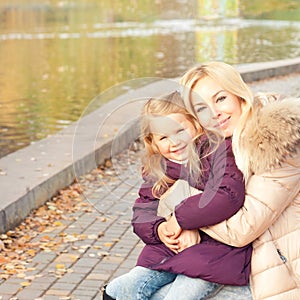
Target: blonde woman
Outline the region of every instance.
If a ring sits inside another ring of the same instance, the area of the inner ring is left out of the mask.
[[[229,65],[221,62],[209,62],[188,71],[181,79],[185,103],[188,110],[198,118],[200,124],[204,121],[208,127],[215,121],[226,137],[232,136],[234,153],[238,167],[243,172],[246,183],[246,197],[243,207],[232,217],[214,226],[204,227],[201,221],[197,218],[201,213],[201,208],[188,199],[184,201],[185,205],[177,207],[169,225],[176,231],[199,228],[214,238],[224,243],[237,247],[242,247],[247,244],[253,242],[253,253],[251,261],[251,269],[250,284],[253,300],[260,300],[264,299],[273,300],[295,300],[300,298],[300,198],[299,194],[300,184],[300,99],[278,99],[274,96],[268,95],[262,95],[254,97],[236,69]],[[225,286],[213,299],[240,299],[241,292],[239,288],[231,286]],[[213,112],[212,118],[208,118],[207,108]]]
[[[142,115],[142,130],[145,146],[145,154],[143,162],[143,172],[144,182],[139,191],[139,197],[134,204],[132,224],[134,231],[146,244],[138,259],[137,266],[128,273],[115,279],[109,283],[104,294],[104,299],[204,299],[218,290],[223,284],[248,285],[252,247],[250,244],[240,248],[232,247],[216,241],[203,232],[201,234],[201,244],[198,227],[191,230],[183,230],[178,238],[174,239],[166,225],[167,218],[157,215],[160,202],[159,198],[171,189],[180,180],[188,181],[192,186],[204,191],[191,197],[195,203],[200,203],[203,210],[200,218],[203,225],[215,224],[231,216],[242,206],[244,199],[244,184],[241,172],[237,169],[231,149],[231,139],[222,140],[216,128],[203,131],[196,118],[183,107],[184,103],[178,91],[162,98],[149,100],[144,107]],[[165,296],[152,296],[157,290],[170,282],[174,283]],[[174,191],[170,193],[175,197],[180,194]]]

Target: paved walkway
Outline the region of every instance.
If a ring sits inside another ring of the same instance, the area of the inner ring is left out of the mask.
[[[137,190],[140,184],[139,167],[139,151],[129,150],[124,152],[111,162],[107,162],[107,168],[100,168],[93,171],[82,178],[75,184],[37,211],[27,219],[16,229],[1,235],[0,243],[0,268],[0,299],[23,300],[43,300],[74,299],[83,300],[102,299],[101,287],[109,280],[128,271],[135,265],[136,258],[143,245],[133,233],[130,225],[131,211],[132,204],[137,196]],[[287,95],[300,96],[300,74],[293,75],[255,83],[250,85],[254,91],[273,91]],[[14,237],[18,244],[10,253],[9,244]],[[5,253],[11,255],[11,260],[5,259],[1,255]]]
[[[41,218],[47,215],[45,228],[28,242],[34,246],[29,250],[25,250],[23,264],[15,261],[5,265],[2,275],[16,273],[0,283],[0,299],[22,299],[26,300],[41,299],[45,300],[64,299],[102,299],[101,286],[114,276],[124,273],[134,266],[136,258],[142,246],[138,239],[132,232],[130,224],[131,208],[133,202],[136,197],[136,190],[139,185],[138,164],[133,161],[139,155],[132,151],[125,151],[121,156],[117,157],[118,161],[113,162],[114,167],[103,170],[97,169],[81,179],[69,192],[72,198],[71,203],[75,208],[68,213],[60,213],[60,207],[53,202],[49,202],[44,207],[45,211],[51,210],[60,217],[49,220],[48,214],[43,214],[43,210],[38,210],[35,215],[28,218],[27,224],[35,224],[37,220],[36,214]],[[31,250],[35,252],[32,258],[25,254]],[[26,229],[26,222],[21,224],[21,228]],[[82,191],[80,198],[77,191]]]

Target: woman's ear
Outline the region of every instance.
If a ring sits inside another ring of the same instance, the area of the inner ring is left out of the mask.
[[[241,107],[242,113],[243,115],[245,112],[245,111],[249,110],[249,106],[251,106],[242,98],[240,98]]]

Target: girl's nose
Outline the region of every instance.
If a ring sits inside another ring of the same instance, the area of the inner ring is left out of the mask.
[[[169,137],[170,144],[171,143],[174,145],[176,145],[180,143],[180,142],[177,136],[175,135],[173,135]]]

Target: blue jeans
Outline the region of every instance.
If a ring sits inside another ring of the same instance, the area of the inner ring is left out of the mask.
[[[167,300],[182,299],[191,300],[198,299],[196,300],[204,299],[222,287],[221,285],[196,278],[191,278],[184,275],[178,275],[166,272],[156,271],[141,267],[138,266],[134,268],[128,273],[121,276],[111,281],[106,288],[106,293],[117,300],[144,300],[149,299],[154,300],[163,299]],[[168,290],[161,287],[168,286]]]
[[[226,286],[221,286],[220,289],[215,292],[206,298],[208,300],[252,300],[252,296],[251,294],[250,287],[248,286],[236,286],[224,285]],[[163,287],[154,294],[150,299],[153,300],[174,299],[186,299],[184,298],[180,298],[180,296],[172,295],[172,296],[176,298],[165,298],[170,295],[169,293],[172,288],[176,285],[176,281]],[[196,295],[194,299],[194,300],[198,300],[199,299]],[[183,285],[182,290],[184,290],[184,286]]]

